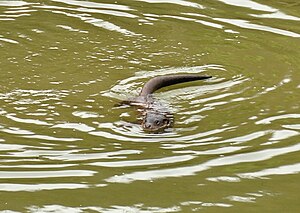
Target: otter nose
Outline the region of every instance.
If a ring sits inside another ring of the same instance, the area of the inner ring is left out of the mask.
[[[147,129],[151,129],[152,127],[153,126],[149,123],[145,123],[144,127]]]

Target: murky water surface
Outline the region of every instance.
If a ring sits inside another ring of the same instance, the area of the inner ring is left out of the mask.
[[[298,1],[286,0],[278,1],[224,0],[190,1],[180,0],[84,1],[78,0],[24,1],[0,1],[0,210],[4,212],[210,212],[293,212],[299,211],[300,145],[300,5]],[[213,75],[213,79],[173,86],[158,91],[154,96],[175,115],[175,126],[162,134],[151,134],[143,131],[137,121],[136,109],[129,107],[115,107],[118,103],[138,94],[144,82],[155,76],[176,73],[194,73],[204,75]]]

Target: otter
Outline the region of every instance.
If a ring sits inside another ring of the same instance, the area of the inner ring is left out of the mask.
[[[141,125],[144,131],[151,132],[158,132],[162,131],[167,128],[172,126],[173,122],[173,115],[159,102],[153,98],[152,93],[153,93],[163,87],[181,83],[211,78],[213,76],[202,76],[195,74],[176,74],[172,75],[167,75],[155,77],[151,79],[145,83],[139,95],[139,96],[125,102],[132,106],[137,106],[138,110],[141,114],[141,118],[142,120]]]

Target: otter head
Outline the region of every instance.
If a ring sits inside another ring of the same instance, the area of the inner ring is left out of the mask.
[[[153,132],[161,131],[171,126],[173,121],[173,117],[168,113],[162,112],[152,111],[148,111],[143,114],[142,124],[142,128],[146,131]]]

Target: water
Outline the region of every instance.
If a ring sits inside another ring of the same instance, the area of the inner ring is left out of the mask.
[[[0,0],[0,161],[0,211],[5,212],[239,212],[297,212],[299,208],[300,136],[299,90],[300,50],[299,2],[295,1],[261,1],[239,0],[190,1],[178,0],[94,1],[64,0],[40,1],[4,1]],[[214,76],[211,80],[182,84],[160,90],[154,95],[174,114],[175,124],[173,128],[161,134],[144,133],[136,120],[137,114],[134,108],[114,106],[121,101],[137,95],[144,82],[155,76],[175,73],[195,73]]]

